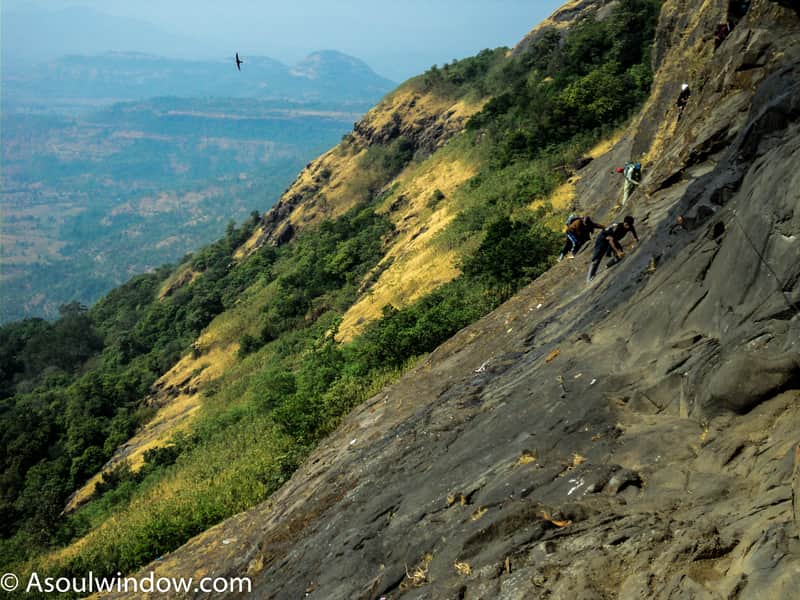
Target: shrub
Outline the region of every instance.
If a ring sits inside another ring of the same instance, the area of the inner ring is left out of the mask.
[[[557,251],[560,237],[551,230],[537,222],[531,223],[520,221],[513,221],[507,217],[503,217],[489,226],[486,236],[475,254],[464,262],[463,269],[466,275],[486,282],[490,288],[501,290],[502,298],[507,297],[521,285],[538,276],[549,267],[551,258]]]

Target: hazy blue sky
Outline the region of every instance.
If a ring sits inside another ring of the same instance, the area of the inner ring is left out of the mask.
[[[432,65],[471,55],[484,48],[515,44],[522,36],[559,6],[564,0],[300,0],[279,2],[248,0],[2,0],[3,11],[47,10],[56,11],[71,7],[85,7],[101,13],[147,22],[174,36],[175,44],[171,48],[160,38],[159,47],[109,48],[116,50],[134,50],[185,57],[203,53],[203,58],[220,54],[227,56],[238,50],[243,55],[267,55],[291,64],[314,50],[335,49],[360,57],[381,74],[398,81],[420,72]],[[119,19],[113,27],[135,26],[133,22]],[[17,31],[15,35],[25,37],[26,32]],[[120,31],[119,39],[126,39],[125,32]],[[34,28],[37,20],[32,19],[29,26]]]

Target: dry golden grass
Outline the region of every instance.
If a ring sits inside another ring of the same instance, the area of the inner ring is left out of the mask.
[[[544,198],[536,198],[526,207],[533,212],[548,205],[552,208],[551,217],[546,219],[546,225],[557,231],[563,231],[564,227],[561,213],[567,212],[571,210],[575,202],[576,194],[576,185],[581,177],[574,176],[566,182],[558,187],[548,196]]]
[[[257,299],[263,299],[270,289],[261,284],[255,284],[242,297],[244,301],[215,318],[193,345],[200,351],[199,357],[188,353],[155,383],[156,387],[163,390],[172,388],[176,395],[165,402],[163,398],[153,397],[149,400],[161,405],[154,417],[133,437],[115,452],[108,464],[109,469],[126,461],[134,472],[143,466],[145,452],[152,448],[166,445],[177,432],[187,430],[199,415],[203,402],[203,393],[210,383],[218,379],[235,364],[240,340],[243,334],[258,323],[257,315],[262,305]],[[79,489],[67,507],[68,512],[89,499],[106,469],[96,474]],[[187,268],[178,272],[177,277],[191,275],[192,279],[198,275]],[[171,279],[162,286],[161,294],[165,293],[169,283],[176,280]]]
[[[113,546],[123,550],[131,544],[137,544],[142,532],[152,530],[154,524],[165,519],[173,524],[182,520],[203,520],[202,505],[212,497],[231,514],[238,513],[254,501],[260,501],[266,492],[263,481],[264,473],[275,471],[274,457],[282,452],[286,443],[276,426],[263,419],[253,419],[241,424],[235,436],[209,440],[202,453],[190,454],[181,466],[137,493],[129,505],[107,517],[86,535],[67,546],[36,559],[36,563],[31,565],[33,571],[62,566],[74,558],[91,554]],[[220,543],[214,538],[213,529],[203,533],[209,544]],[[251,500],[242,500],[243,495]]]
[[[585,462],[586,458],[581,455],[577,453],[574,453],[569,466],[570,470],[575,468],[584,462]]]
[[[480,506],[472,515],[471,514],[470,520],[474,522],[480,519],[488,512],[488,508]]]
[[[147,449],[164,444],[178,431],[186,429],[191,423],[202,403],[201,391],[211,382],[219,378],[235,361],[238,349],[238,342],[226,345],[209,344],[209,349],[197,358],[187,355],[158,381],[158,385],[168,388],[172,388],[197,391],[181,393],[160,408],[153,419],[127,444],[130,448],[129,461],[132,469],[136,470],[142,466],[144,453]],[[198,345],[205,347],[204,343],[209,343],[207,338],[213,337],[213,332],[204,334],[198,341]]]
[[[44,555],[41,561],[41,565],[46,568],[53,565],[62,564],[75,557],[79,556],[89,544],[88,536],[76,540],[67,546],[54,550],[48,554]]]
[[[323,219],[340,217],[362,199],[369,175],[360,169],[361,160],[366,152],[367,140],[354,136],[357,151],[349,151],[341,144],[312,162],[298,177],[282,197],[281,201],[299,195],[304,198],[285,219],[298,231]],[[398,120],[400,128],[413,128],[415,124],[437,115],[440,122],[461,123],[481,109],[486,101],[469,102],[462,100],[456,102],[430,94],[418,93],[410,84],[401,87],[368,112],[362,121],[365,128],[376,132]],[[260,227],[236,253],[235,258],[241,259],[256,249],[262,232]]]
[[[547,223],[560,231],[563,227],[563,223],[560,218],[561,213],[569,211],[575,203],[576,195],[576,188],[577,184],[581,179],[581,175],[575,175],[566,182],[558,187],[548,197],[536,199],[528,205],[529,209],[534,210],[546,205],[550,204],[559,217],[551,223]],[[602,156],[613,149],[620,141],[624,135],[625,129],[621,128],[610,137],[602,141],[592,148],[586,155],[591,158],[596,159]]]
[[[710,56],[714,48],[703,39],[697,40],[692,36],[682,36],[670,53],[666,55],[653,83],[653,90],[665,89],[668,85],[668,78],[677,73],[684,73],[684,80],[697,92],[697,83],[714,79],[714,75],[707,72],[711,65]],[[675,145],[674,138],[678,125],[676,108],[672,106],[666,117],[660,121],[652,143],[647,152],[640,158],[641,162],[653,164],[663,157],[669,156],[671,147]],[[691,12],[690,22],[685,26],[685,31],[691,31],[699,27],[700,16],[714,11],[710,0],[704,0],[702,8]],[[652,118],[652,106],[661,99],[659,93],[653,93],[640,111],[639,122],[634,124],[634,129],[642,124],[642,119]],[[661,18],[669,18],[677,14],[680,10],[677,5],[665,5]]]
[[[340,151],[340,147],[336,147],[315,160],[301,172],[281,198],[281,201],[300,195],[303,199],[283,221],[291,223],[297,231],[327,218],[336,218],[354,206],[363,196],[362,175],[359,170],[360,161],[366,150],[362,150],[352,154]],[[235,259],[242,259],[258,248],[259,239],[264,231],[258,227],[253,234],[235,253]],[[329,178],[322,177],[322,173],[329,173]]]
[[[454,103],[452,100],[428,93],[421,93],[415,90],[412,85],[403,85],[365,115],[364,121],[372,128],[379,129],[391,124],[398,114],[403,123],[412,123],[433,115],[448,115],[447,120],[464,120],[479,111],[485,105],[485,100],[468,102],[464,100],[460,100]]]
[[[611,151],[621,140],[625,134],[626,128],[621,128],[612,135],[612,136],[600,142],[587,153],[587,156],[596,159]]]
[[[241,260],[248,256],[258,248],[258,242],[263,232],[262,227],[256,227],[256,228],[252,235],[234,252],[234,260]]]
[[[559,528],[563,528],[568,526],[572,524],[572,520],[563,520],[555,519],[546,511],[542,511],[541,515],[542,519],[554,525]]]
[[[299,229],[315,224],[326,218],[334,219],[344,214],[363,198],[364,194],[363,178],[365,174],[360,170],[361,161],[367,150],[363,150],[351,155],[340,155],[330,154],[326,155],[324,160],[312,167],[311,174],[316,176],[317,172],[328,168],[331,172],[330,177],[326,183],[320,187],[319,191],[314,193],[309,203],[308,198],[291,213],[290,219],[293,225]]]
[[[522,453],[516,463],[519,467],[520,466],[536,462],[538,458],[536,452],[526,450],[522,452]]]
[[[135,435],[121,447],[117,449],[109,464],[113,467],[126,462],[133,471],[139,470],[144,464],[144,455],[146,451],[156,447],[165,446],[177,432],[187,430],[201,405],[201,394],[186,395],[182,394],[158,411],[154,419],[147,423],[142,430]],[[66,511],[72,511],[91,498],[97,483],[101,481],[103,474],[109,469],[105,469],[88,480],[76,493],[66,507]]]
[[[169,277],[164,281],[159,290],[158,295],[159,300],[163,300],[170,292],[190,284],[201,275],[192,269],[191,265],[187,264],[179,268]]]
[[[469,564],[465,562],[460,562],[456,561],[453,565],[455,569],[460,575],[465,576],[470,576],[472,572]]]
[[[552,362],[556,357],[560,355],[560,348],[556,348],[547,355],[544,362],[548,363]]]
[[[379,272],[384,268],[377,280],[345,314],[339,329],[337,340],[344,342],[350,341],[361,332],[366,324],[381,317],[383,307],[389,304],[399,307],[406,306],[439,286],[452,280],[461,273],[455,265],[458,255],[455,250],[446,251],[434,243],[435,236],[447,226],[455,216],[450,199],[456,190],[477,173],[477,166],[461,158],[443,157],[436,155],[420,166],[406,170],[395,181],[398,185],[379,210],[386,211],[402,196],[406,199],[390,216],[397,229],[397,235],[386,255],[377,268]],[[554,208],[554,217],[546,223],[560,232],[564,225],[560,213],[569,209],[575,201],[575,190],[578,177],[573,177],[570,181],[557,188],[549,197],[535,200],[529,207],[533,209],[548,203]],[[614,135],[598,144],[588,154],[596,158],[611,150],[623,136],[624,130],[620,129]],[[437,188],[446,196],[432,213],[424,207]]]
[[[468,505],[468,501],[466,496],[462,493],[458,493],[456,494],[448,494],[447,501],[448,507],[455,505],[457,503],[462,507]]]
[[[476,173],[476,167],[464,161],[434,158],[416,168],[407,171],[397,178],[398,187],[379,208],[379,212],[388,212],[391,205],[403,195],[405,199],[398,209],[388,214],[396,228],[396,235],[384,258],[376,269],[382,272],[377,280],[345,314],[338,333],[338,341],[349,341],[359,333],[365,325],[381,316],[383,307],[389,304],[399,307],[406,306],[443,284],[457,277],[460,272],[455,265],[457,255],[455,251],[443,251],[433,240],[451,221],[454,216],[449,201],[456,189]],[[437,189],[445,196],[432,212],[427,204]]]
[[[208,351],[198,358],[188,355],[183,358],[169,371],[158,380],[156,385],[163,389],[194,390],[190,393],[179,393],[161,406],[151,420],[127,442],[117,450],[108,464],[109,469],[125,461],[133,471],[139,470],[144,464],[144,455],[147,450],[166,445],[177,432],[187,430],[196,417],[202,405],[202,389],[209,383],[220,377],[235,359],[239,344],[232,344],[227,346],[213,345]],[[79,489],[66,507],[67,512],[73,510],[92,497],[96,485],[108,468],[96,474]],[[206,333],[197,342],[201,343],[212,334]]]
[[[103,474],[107,471],[102,470],[93,476],[80,488],[77,491],[70,499],[65,509],[65,512],[70,512],[76,509],[81,505],[89,500],[93,494],[96,486],[102,479]]]
[[[572,26],[574,22],[582,16],[585,12],[581,7],[585,0],[570,0],[563,5],[528,33],[523,39],[511,52],[511,54],[518,53],[522,48],[526,48],[528,44],[528,40],[543,29],[550,29],[563,30]],[[573,13],[575,16],[571,18],[566,18],[554,19],[555,15]]]
[[[405,565],[406,577],[400,585],[400,590],[405,590],[411,587],[421,587],[427,583],[427,576],[430,564],[433,559],[433,555],[430,553],[426,553],[419,563],[409,572],[408,566]]]

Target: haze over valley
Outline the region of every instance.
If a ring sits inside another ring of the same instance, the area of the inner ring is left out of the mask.
[[[243,74],[230,63],[171,60],[136,53],[66,58],[32,68],[24,75],[8,75],[3,86],[2,153],[2,321],[34,316],[56,317],[59,306],[74,300],[89,305],[107,291],[137,274],[180,259],[185,254],[221,236],[229,222],[242,222],[253,210],[269,208],[305,163],[337,142],[368,107],[390,89],[393,83],[375,74],[361,61],[333,51],[313,54],[292,69],[267,58],[250,59]]]

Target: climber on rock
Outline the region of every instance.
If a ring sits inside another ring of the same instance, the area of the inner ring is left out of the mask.
[[[715,44],[715,49],[719,48],[719,47],[725,40],[731,32],[732,28],[730,24],[726,22],[718,25],[716,29],[714,34]]]
[[[603,229],[597,237],[591,263],[587,277],[587,283],[593,280],[596,274],[601,260],[606,256],[610,256],[614,254],[615,258],[610,262],[608,266],[612,266],[624,257],[624,251],[620,241],[630,232],[638,243],[640,241],[634,226],[634,218],[629,215],[624,218],[623,223],[614,223]]]
[[[568,219],[566,233],[566,241],[559,257],[559,262],[566,256],[573,259],[583,245],[590,240],[594,229],[605,229],[605,226],[594,222],[588,214],[582,217],[571,217]]]
[[[691,93],[690,87],[687,83],[683,83],[681,87],[681,91],[676,102],[676,106],[678,107],[678,120],[680,120],[682,116],[684,110],[688,103]]]
[[[624,175],[624,182],[622,206],[624,206],[631,195],[637,186],[640,185],[642,174],[641,170],[642,168],[641,163],[628,162],[622,167],[616,169],[616,173]]]

